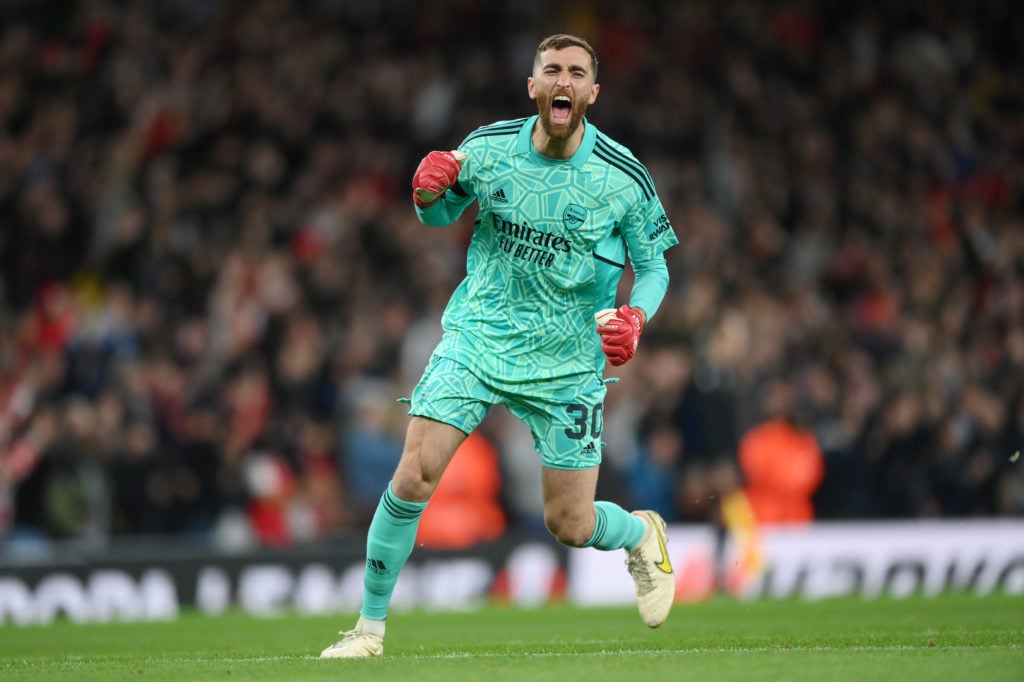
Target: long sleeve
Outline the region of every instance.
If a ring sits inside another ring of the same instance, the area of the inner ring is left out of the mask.
[[[667,291],[669,280],[669,275],[666,260],[662,254],[657,257],[648,261],[632,263],[635,276],[630,298],[630,306],[642,308],[650,321],[659,307]]]

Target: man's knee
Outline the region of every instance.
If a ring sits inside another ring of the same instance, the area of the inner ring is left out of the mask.
[[[391,483],[392,493],[401,500],[409,502],[427,502],[436,488],[436,482],[426,476],[422,470],[399,466],[394,473]]]
[[[408,438],[402,456],[392,477],[391,484],[392,492],[401,500],[412,502],[423,502],[428,500],[436,487],[435,479],[440,477],[431,472],[428,467],[424,466],[425,462],[422,452],[422,443],[413,438]]]
[[[567,511],[563,510],[545,510],[545,523],[547,528],[560,543],[573,547],[582,547],[590,540],[594,531],[594,513],[592,507],[588,510]]]

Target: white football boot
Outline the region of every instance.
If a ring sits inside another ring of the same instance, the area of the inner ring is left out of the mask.
[[[626,566],[635,583],[638,607],[641,618],[648,627],[656,628],[665,622],[674,603],[676,582],[674,573],[667,550],[666,525],[659,513],[648,510],[631,512],[644,521],[646,529],[640,542],[631,550],[627,550]]]
[[[320,658],[366,658],[383,656],[383,639],[385,632],[385,622],[366,619],[360,616],[353,630],[339,632],[343,638],[325,649],[320,653]]]

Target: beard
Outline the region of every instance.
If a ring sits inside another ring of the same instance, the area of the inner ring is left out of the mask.
[[[542,101],[538,98],[538,108],[541,126],[547,135],[552,139],[563,140],[570,138],[580,126],[587,108],[586,102],[574,101],[569,119],[564,123],[555,123],[551,116],[553,98],[547,98]]]

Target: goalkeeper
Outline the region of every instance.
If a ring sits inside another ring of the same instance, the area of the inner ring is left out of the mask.
[[[501,404],[530,427],[541,459],[545,525],[558,540],[567,546],[626,551],[627,567],[634,580],[641,619],[652,628],[665,622],[674,599],[675,579],[666,549],[665,522],[653,511],[626,511],[614,503],[595,500],[602,445],[605,361],[617,366],[633,358],[643,329],[660,305],[669,281],[663,252],[678,242],[647,170],[628,150],[602,133],[583,116],[598,94],[596,54],[588,41],[559,33],[540,42],[526,88],[538,111],[537,115],[485,125],[468,135],[456,151],[432,151],[422,160],[413,177],[413,202],[421,222],[434,228],[451,224],[475,201],[480,206],[467,256],[467,274],[452,296],[442,318],[444,333],[412,395],[409,425],[402,457],[379,503],[368,531],[363,605],[355,628],[320,654],[324,659],[381,656],[388,605],[399,573],[413,548],[419,519],[454,452],[494,404]],[[636,276],[628,304],[615,305],[616,290],[628,258]]]

